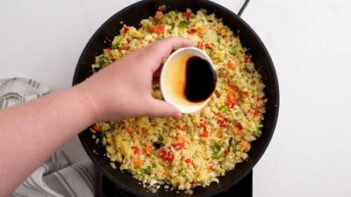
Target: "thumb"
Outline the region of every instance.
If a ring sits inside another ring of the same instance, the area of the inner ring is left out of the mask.
[[[170,104],[164,101],[157,99],[152,98],[150,101],[150,107],[148,111],[148,115],[156,117],[169,117],[180,118],[182,114],[181,113],[177,108]]]

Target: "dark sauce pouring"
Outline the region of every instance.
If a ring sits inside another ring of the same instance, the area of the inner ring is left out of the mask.
[[[186,99],[191,102],[199,102],[203,101],[207,99],[211,96],[215,89],[217,80],[217,76],[209,61],[196,56],[191,56],[186,62],[186,70],[185,85],[184,94]]]

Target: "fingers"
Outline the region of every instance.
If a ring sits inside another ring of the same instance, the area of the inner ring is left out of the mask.
[[[147,114],[145,115],[156,117],[169,117],[180,118],[182,114],[179,111],[179,110],[170,104],[165,102],[164,101],[152,98],[150,101],[149,109],[147,110]]]
[[[154,59],[155,58],[161,63],[162,59],[163,59],[169,56],[171,52],[175,50],[180,48],[193,46],[193,45],[192,41],[189,40],[184,38],[178,37],[172,37],[170,38],[164,39],[156,42],[150,45],[150,49],[148,50],[152,51],[153,55]],[[154,72],[160,65],[160,64],[154,64],[152,68]]]

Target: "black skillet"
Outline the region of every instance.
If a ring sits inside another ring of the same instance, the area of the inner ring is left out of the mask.
[[[238,182],[250,172],[254,166],[262,156],[270,141],[274,131],[278,116],[279,102],[279,90],[277,76],[270,56],[263,43],[254,31],[236,14],[226,8],[208,0],[144,0],[129,6],[118,12],[106,21],[95,33],[84,48],[77,65],[73,81],[73,86],[92,75],[91,65],[94,63],[95,56],[101,54],[103,48],[109,47],[111,41],[114,36],[119,34],[119,31],[122,26],[121,21],[128,25],[139,26],[139,20],[152,16],[160,5],[166,5],[169,10],[175,10],[184,11],[189,8],[195,11],[201,8],[205,9],[210,13],[215,13],[218,18],[222,18],[224,24],[230,27],[232,31],[239,34],[242,45],[248,49],[256,68],[262,76],[263,81],[266,86],[265,90],[265,94],[268,101],[266,104],[266,112],[264,116],[262,135],[259,139],[252,143],[252,147],[250,151],[248,160],[236,166],[235,170],[227,172],[225,176],[219,178],[219,184],[214,183],[205,188],[195,188],[193,196],[196,197],[212,196],[217,194],[226,190]],[[139,196],[166,196],[170,197],[175,196],[189,196],[181,192],[178,194],[174,191],[166,192],[161,189],[156,193],[151,193],[140,185],[128,172],[123,172],[113,169],[110,165],[109,159],[103,156],[106,151],[102,145],[96,144],[88,128],[79,135],[80,140],[89,156],[100,171],[114,183],[132,194]],[[246,0],[244,5],[238,14],[241,14],[249,0]]]

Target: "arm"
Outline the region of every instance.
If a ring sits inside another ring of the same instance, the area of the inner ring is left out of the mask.
[[[163,58],[167,57],[174,49],[191,45],[190,41],[179,38],[172,38],[156,42],[117,61],[80,84],[72,88],[45,96],[29,103],[5,110],[0,111],[0,196],[8,195],[12,191],[35,169],[41,164],[64,143],[84,129],[95,122],[103,120],[116,120],[145,115],[152,116],[170,116],[177,117],[181,115],[174,107],[162,101],[153,98],[151,94],[153,74],[161,64]]]

